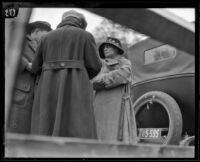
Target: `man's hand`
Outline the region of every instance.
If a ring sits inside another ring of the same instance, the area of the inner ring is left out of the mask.
[[[28,62],[27,67],[26,65],[27,70],[31,72],[32,70],[32,63],[30,62]]]

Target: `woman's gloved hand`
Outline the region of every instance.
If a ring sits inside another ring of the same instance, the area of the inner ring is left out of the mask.
[[[105,83],[102,81],[98,82],[93,82],[93,86],[94,90],[98,91],[99,90],[105,89]]]

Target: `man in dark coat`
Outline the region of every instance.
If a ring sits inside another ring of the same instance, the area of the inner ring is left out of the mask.
[[[27,27],[27,31],[25,47],[22,54],[16,81],[13,97],[13,103],[10,111],[7,129],[7,131],[17,133],[23,133],[28,134],[30,133],[31,117],[33,98],[35,79],[35,75],[31,72],[31,68],[33,59],[35,56],[35,52],[41,38],[43,36],[52,29],[49,23],[42,21],[31,22]]]
[[[43,135],[68,137],[91,138],[96,139],[96,130],[93,109],[92,103],[93,101],[93,95],[92,86],[89,80],[95,77],[99,72],[102,67],[95,41],[92,35],[88,32],[84,30],[86,27],[87,23],[83,15],[73,10],[64,13],[61,22],[58,26],[57,29],[47,34],[42,40],[37,52],[37,56],[33,63],[33,71],[36,73],[41,73],[33,105],[31,128],[31,133]]]

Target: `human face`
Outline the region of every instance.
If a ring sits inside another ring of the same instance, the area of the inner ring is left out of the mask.
[[[31,35],[31,36],[38,44],[40,42],[41,38],[47,34],[48,32],[48,31],[36,29]]]
[[[37,35],[37,36],[39,40],[49,32],[44,30],[42,31],[43,30],[38,30]]]
[[[106,58],[113,58],[117,56],[118,54],[118,49],[111,45],[106,44],[104,47],[104,53]]]

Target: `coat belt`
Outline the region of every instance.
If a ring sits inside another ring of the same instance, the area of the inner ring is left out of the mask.
[[[59,61],[52,61],[44,62],[42,67],[44,71],[45,70],[53,70],[64,69],[69,68],[82,69],[84,68],[84,64],[83,61],[79,60],[63,60]]]

